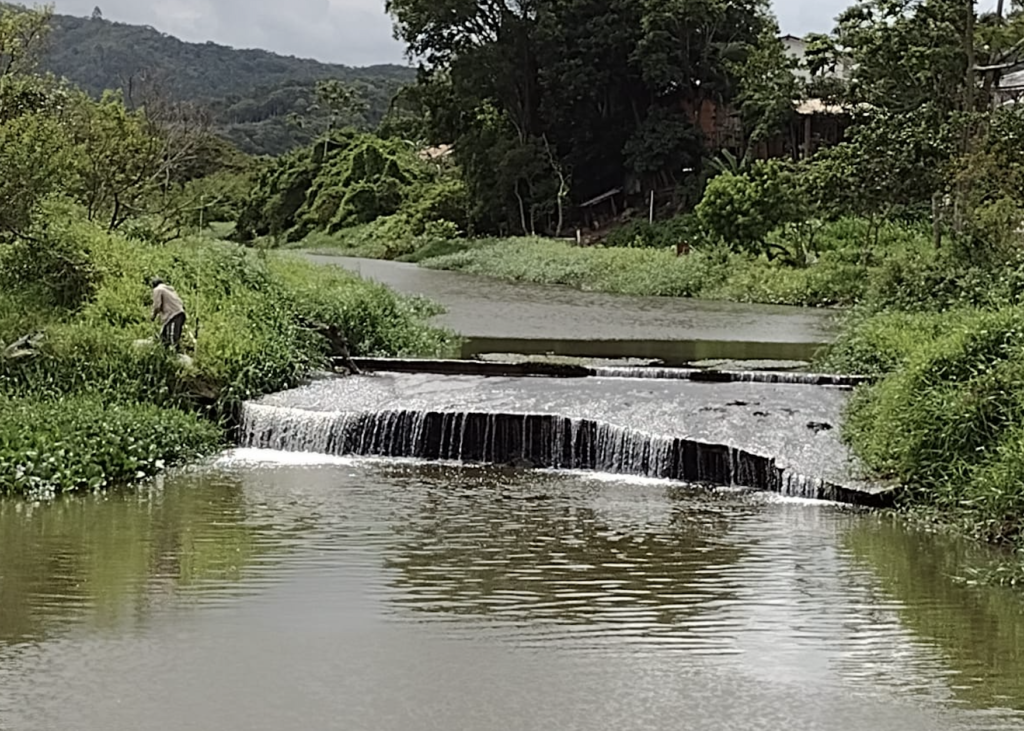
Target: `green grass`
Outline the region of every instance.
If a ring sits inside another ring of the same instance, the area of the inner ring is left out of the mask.
[[[675,245],[665,246],[684,229],[674,221],[641,227],[649,236],[630,236],[634,228],[625,227],[608,241],[617,245],[579,247],[565,241],[533,237],[482,239],[411,237],[389,218],[329,234],[315,233],[289,246],[323,253],[414,262],[429,268],[461,271],[509,280],[566,285],[583,290],[645,296],[695,297],[757,303],[815,306],[848,306],[872,297],[876,290],[892,293],[908,267],[923,267],[935,257],[926,231],[918,227],[889,224],[881,227],[877,247],[866,220],[846,219],[821,226],[815,236],[815,255],[807,266],[793,266],[786,257],[735,253],[724,246],[698,242],[688,255],[676,256]],[[798,233],[782,229],[769,236],[769,243],[789,249]]]
[[[1024,548],[1024,307],[1009,306],[996,309],[962,308],[945,312],[883,312],[855,317],[825,359],[824,366],[879,375],[877,383],[858,389],[848,408],[843,437],[872,470],[903,485],[901,506],[917,517],[954,528],[973,537]],[[995,574],[1000,581],[1017,582],[1024,577],[1024,563]]]
[[[854,248],[822,250],[815,262],[805,267],[790,266],[777,259],[732,252],[721,246],[703,245],[680,257],[674,249],[599,247],[579,247],[560,241],[532,238],[487,241],[448,255],[420,260],[423,267],[461,271],[510,280],[566,285],[584,290],[644,296],[695,297],[743,302],[813,306],[848,306],[863,300],[869,293],[872,279],[881,269],[880,261],[864,260],[862,252]]]
[[[145,465],[173,463],[217,446],[221,431],[208,428],[233,414],[241,401],[296,385],[312,371],[327,365],[328,343],[315,329],[316,324],[335,325],[346,335],[354,355],[396,356],[449,354],[455,346],[454,335],[425,324],[437,309],[423,300],[400,297],[378,283],[366,282],[337,268],[310,265],[282,253],[265,254],[201,237],[155,246],[105,233],[89,225],[55,213],[43,242],[25,242],[0,248],[0,345],[41,330],[47,336],[33,358],[0,358],[0,399],[21,417],[0,422],[0,485],[58,490],[93,487],[151,473]],[[138,344],[154,338],[159,327],[149,319],[150,292],[146,281],[157,274],[176,287],[190,316],[184,347],[194,361],[186,366],[163,348]],[[74,453],[65,470],[51,474],[38,472],[38,455],[53,455],[63,448]],[[126,446],[111,435],[124,432],[151,459],[136,470]],[[110,455],[99,450],[104,439],[112,444]],[[196,426],[197,412],[213,421]],[[168,424],[162,436],[158,424]]]

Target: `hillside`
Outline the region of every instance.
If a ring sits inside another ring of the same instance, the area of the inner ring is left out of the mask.
[[[368,127],[379,123],[397,89],[415,79],[415,69],[392,64],[359,68],[285,56],[262,50],[240,50],[213,43],[188,43],[150,27],[112,22],[104,19],[54,15],[46,68],[97,96],[107,89],[121,89],[127,79],[143,75],[158,82],[162,90],[178,99],[201,102],[212,111],[219,132],[247,152],[255,154],[278,154],[306,141],[305,133],[286,123],[290,113],[307,114],[316,81],[330,78],[339,79],[357,87],[369,106],[360,122]]]

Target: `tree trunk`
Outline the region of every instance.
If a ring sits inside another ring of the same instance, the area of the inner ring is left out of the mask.
[[[976,58],[974,42],[975,16],[975,0],[967,0],[966,7],[967,12],[963,42],[967,65],[965,84],[965,97],[964,101],[965,111],[969,114],[975,111],[976,105]],[[967,142],[971,136],[970,130],[973,126],[969,121],[964,150],[967,150]]]
[[[517,180],[514,190],[518,203],[521,225],[524,235],[528,235],[525,207],[523,199],[519,191],[519,181]]]

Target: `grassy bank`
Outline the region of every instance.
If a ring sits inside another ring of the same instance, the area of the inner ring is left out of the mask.
[[[827,357],[824,367],[875,373],[880,379],[873,385],[860,388],[849,405],[843,437],[874,472],[903,484],[900,504],[912,517],[1012,549],[1017,556],[994,569],[994,579],[1014,584],[1024,580],[1024,332],[1024,306],[1007,306],[999,308],[962,307],[946,311],[916,312],[887,311],[859,317],[852,321]]]
[[[241,401],[297,384],[313,370],[325,366],[332,347],[321,326],[334,326],[345,334],[354,355],[440,355],[450,350],[453,336],[424,324],[435,310],[425,302],[398,297],[382,286],[363,281],[334,268],[314,267],[280,254],[266,256],[226,243],[195,238],[157,247],[104,232],[60,211],[35,238],[0,247],[0,349],[33,332],[45,334],[37,346],[0,356],[0,492],[73,490],[122,483],[215,449],[223,442],[225,421]],[[158,329],[149,319],[148,278],[156,274],[175,285],[191,317],[184,344],[190,364],[151,343]]]
[[[671,237],[656,235],[616,236],[609,240],[622,246],[577,246],[569,242],[535,237],[473,240],[421,237],[414,241],[393,242],[372,224],[328,234],[313,234],[292,246],[330,253],[414,262],[429,268],[461,271],[508,280],[567,285],[583,290],[645,296],[693,297],[757,303],[815,306],[848,306],[864,300],[876,283],[892,275],[893,269],[905,269],[934,258],[928,231],[916,226],[883,225],[877,239],[867,220],[847,219],[823,225],[815,236],[817,253],[799,267],[784,252],[793,248],[795,232],[781,229],[770,235],[773,257],[738,252],[721,245],[696,244],[688,255],[677,256],[674,246],[661,245]]]

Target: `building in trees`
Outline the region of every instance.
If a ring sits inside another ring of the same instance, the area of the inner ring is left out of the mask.
[[[784,158],[803,159],[813,154],[816,150],[842,142],[852,121],[849,109],[821,97],[813,92],[824,83],[842,83],[849,79],[850,71],[848,64],[839,62],[833,70],[813,76],[807,60],[808,41],[792,35],[784,35],[779,38],[792,65],[790,71],[803,89],[812,91],[805,99],[793,99],[792,111],[785,123],[774,134],[758,141],[752,141],[749,156],[757,159]],[[745,137],[740,112],[733,104],[706,104],[696,113],[690,110],[694,124],[700,128],[709,150],[727,150],[738,155],[744,154]]]

